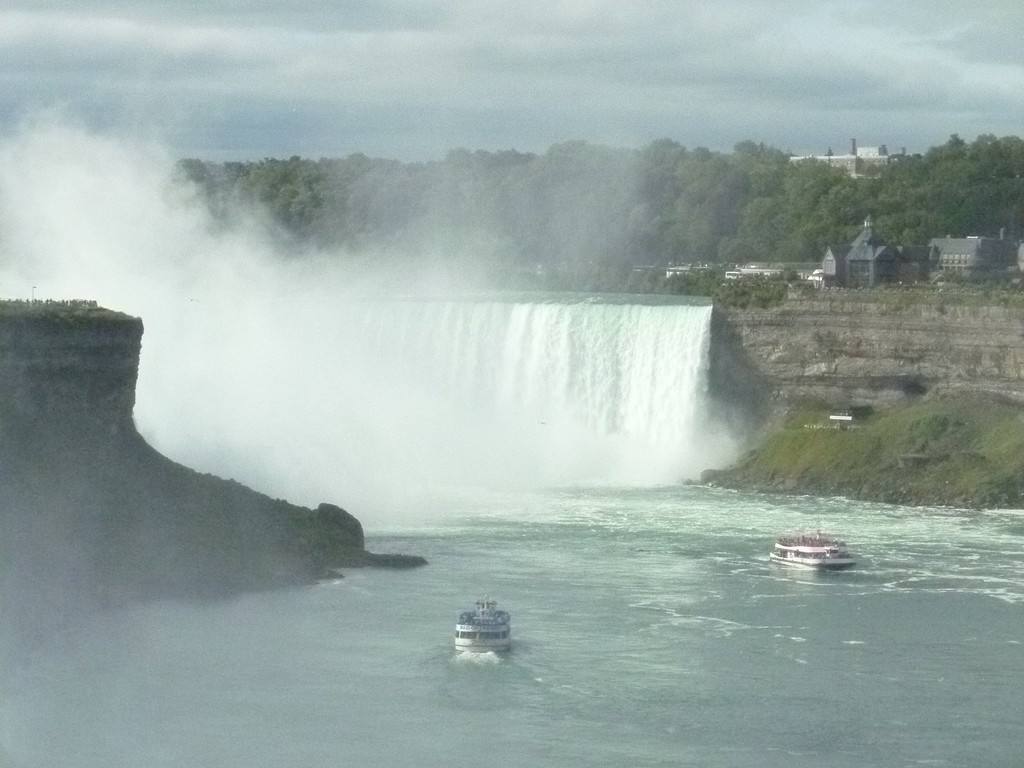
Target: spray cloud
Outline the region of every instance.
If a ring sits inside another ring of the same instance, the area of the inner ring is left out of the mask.
[[[352,506],[371,527],[383,520],[410,519],[430,511],[410,504],[432,486],[470,484],[509,486],[602,481],[671,482],[696,473],[708,462],[706,446],[692,443],[704,427],[697,402],[702,338],[683,326],[662,323],[665,307],[599,307],[439,301],[419,303],[367,298],[365,288],[391,281],[375,281],[374,254],[283,253],[256,211],[235,217],[230,227],[213,220],[196,190],[175,175],[175,161],[157,142],[100,136],[57,121],[36,121],[6,140],[0,148],[0,291],[11,297],[87,298],[142,317],[146,325],[136,407],[136,424],[150,443],[174,459],[309,506],[325,499]],[[436,289],[419,272],[412,282]],[[405,265],[425,259],[419,253],[406,255]]]

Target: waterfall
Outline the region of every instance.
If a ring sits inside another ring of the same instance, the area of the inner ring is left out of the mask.
[[[665,483],[691,477],[705,467],[708,424],[705,405],[706,373],[711,309],[710,305],[621,303],[592,300],[571,301],[394,301],[363,304],[355,319],[364,348],[356,359],[374,360],[370,376],[394,393],[398,411],[411,402],[435,415],[425,421],[444,445],[437,448],[483,480],[529,483]]]
[[[705,394],[711,308],[707,305],[532,297],[464,300],[337,299],[326,289],[303,302],[285,301],[236,307],[200,302],[147,324],[135,420],[157,449],[186,464],[310,506],[326,499],[387,515],[420,508],[432,489],[491,488],[496,490],[598,484],[655,485],[696,477],[702,469],[720,464],[729,446],[707,416]]]

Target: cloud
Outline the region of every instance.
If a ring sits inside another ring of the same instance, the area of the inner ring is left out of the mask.
[[[1019,98],[1024,76],[1012,34],[1024,21],[1020,4],[997,2],[978,8],[958,0],[937,14],[932,2],[794,2],[785,7],[749,0],[714,4],[577,2],[447,4],[406,0],[382,3],[246,3],[218,0],[189,7],[175,2],[44,2],[19,2],[0,14],[0,118],[58,102],[87,119],[131,124],[150,114],[179,154],[342,154],[356,150],[408,159],[437,156],[453,146],[539,150],[568,137],[636,144],[664,134],[686,143],[726,148],[744,137],[810,149],[856,134],[921,149],[955,131],[1014,132],[1024,115]]]

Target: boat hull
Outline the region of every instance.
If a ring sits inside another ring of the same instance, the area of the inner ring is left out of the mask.
[[[791,558],[781,557],[771,552],[769,556],[771,561],[783,566],[805,570],[819,571],[843,570],[853,567],[857,561],[851,558],[818,559],[814,558]]]
[[[511,638],[497,639],[469,639],[456,637],[454,640],[455,649],[459,651],[476,652],[498,652],[510,650],[511,645]]]

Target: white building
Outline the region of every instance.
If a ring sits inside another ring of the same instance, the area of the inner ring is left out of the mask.
[[[770,267],[751,264],[725,272],[724,278],[730,280],[760,278],[764,279],[781,278],[783,274],[783,268]]]
[[[850,154],[835,154],[830,147],[824,155],[807,155],[790,157],[790,162],[803,162],[812,161],[823,162],[832,167],[840,168],[853,177],[868,175],[873,175],[883,166],[887,165],[895,156],[889,154],[887,147],[883,144],[876,147],[858,147],[855,137],[851,142]],[[901,150],[901,156],[905,154],[905,150]]]

